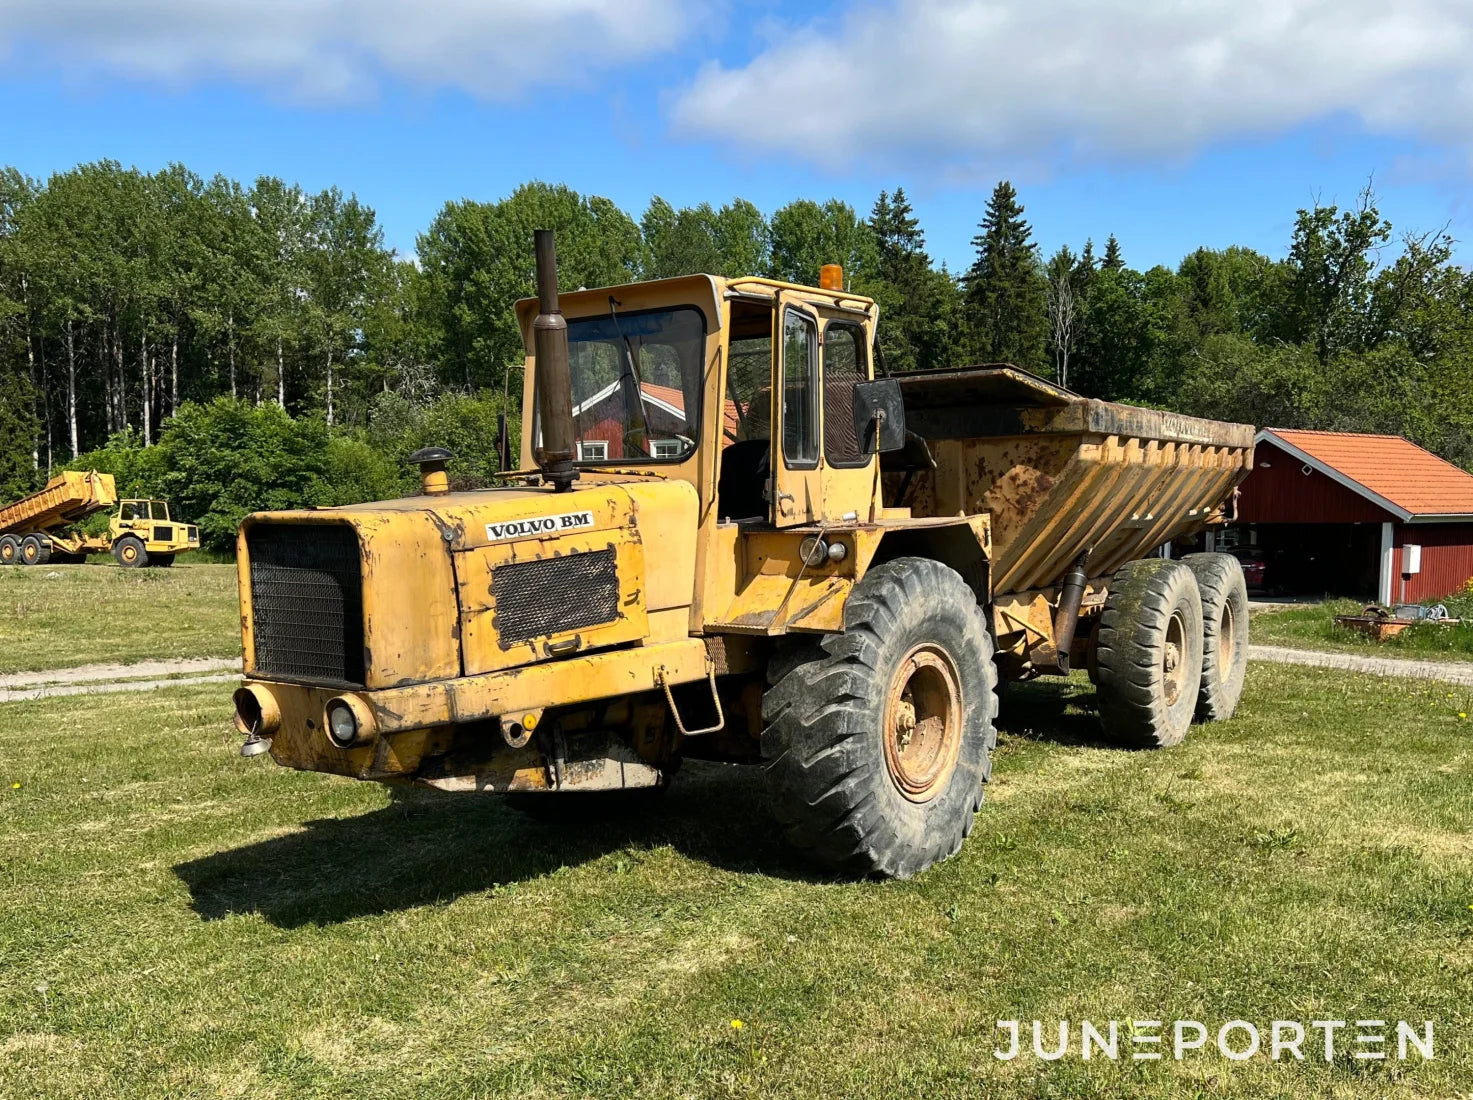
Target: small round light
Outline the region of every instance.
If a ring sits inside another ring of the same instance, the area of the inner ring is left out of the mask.
[[[802,540],[799,550],[801,559],[807,566],[818,566],[824,563],[829,553],[827,545],[822,538],[815,536],[809,536]]]
[[[340,747],[350,747],[358,740],[358,726],[357,719],[350,707],[342,702],[335,702],[329,706],[327,713],[329,738]]]
[[[835,563],[843,561],[847,556],[847,548],[842,542],[835,542],[827,549],[827,556],[829,561]]]

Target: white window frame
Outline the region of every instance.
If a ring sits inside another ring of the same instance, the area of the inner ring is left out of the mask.
[[[679,458],[686,449],[685,445],[678,438],[668,440],[651,440],[651,453],[650,457],[659,459],[670,458]]]
[[[579,440],[576,444],[578,461],[608,461],[608,442],[604,440],[595,440],[583,441]]]

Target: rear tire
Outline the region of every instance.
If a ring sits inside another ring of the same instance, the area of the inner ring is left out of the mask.
[[[21,557],[24,564],[36,566],[44,565],[49,561],[51,554],[51,545],[49,539],[36,535],[28,535],[21,541]]]
[[[1098,630],[1096,658],[1100,720],[1108,737],[1124,745],[1146,748],[1169,747],[1183,741],[1194,716],[1202,675],[1202,603],[1192,571],[1178,562],[1162,559],[1143,559],[1125,564],[1111,579]]]
[[[132,536],[126,536],[115,543],[112,550],[113,556],[120,566],[127,568],[139,568],[145,566],[149,563],[149,556],[145,546],[141,540]]]
[[[1201,685],[1195,714],[1200,721],[1222,721],[1232,717],[1244,686],[1249,638],[1249,613],[1246,581],[1239,560],[1230,554],[1207,553],[1189,555],[1181,559],[1196,577],[1202,604],[1204,650]]]
[[[827,636],[786,669],[763,699],[765,773],[775,812],[790,842],[829,868],[848,874],[906,878],[955,853],[971,830],[989,772],[997,705],[991,639],[974,594],[956,571],[929,559],[900,558],[871,569],[855,589],[844,610],[844,631]]]
[[[20,540],[12,535],[0,536],[0,565],[9,565],[20,564]]]

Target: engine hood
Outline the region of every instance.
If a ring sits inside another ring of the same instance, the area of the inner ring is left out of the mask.
[[[698,498],[693,486],[676,481],[595,482],[562,494],[543,488],[512,488],[407,498],[341,508],[255,514],[242,525],[239,551],[247,672],[258,677],[381,688],[492,672],[648,638],[650,614],[689,607],[694,589],[694,551]],[[352,529],[358,557],[354,566],[344,528]],[[646,557],[657,551],[661,567],[649,576]],[[322,563],[334,546],[340,547],[331,569]]]

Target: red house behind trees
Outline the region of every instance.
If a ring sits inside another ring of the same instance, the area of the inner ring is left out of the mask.
[[[617,380],[595,393],[574,408],[577,457],[585,461],[610,461],[630,457],[624,453],[625,409]],[[683,446],[677,436],[690,434],[684,411],[684,398],[680,389],[642,381],[640,388],[649,436],[648,444],[653,457],[664,457],[681,453]],[[738,420],[735,406],[729,399],[725,404],[725,428],[728,440],[736,439]]]
[[[1460,590],[1473,576],[1473,475],[1399,436],[1265,428],[1257,434],[1253,471],[1240,488],[1236,536],[1239,545],[1256,545],[1268,562],[1266,582],[1271,588],[1312,594],[1331,593],[1390,603],[1438,598]],[[1418,572],[1402,577],[1413,558],[1405,547],[1421,547]]]

